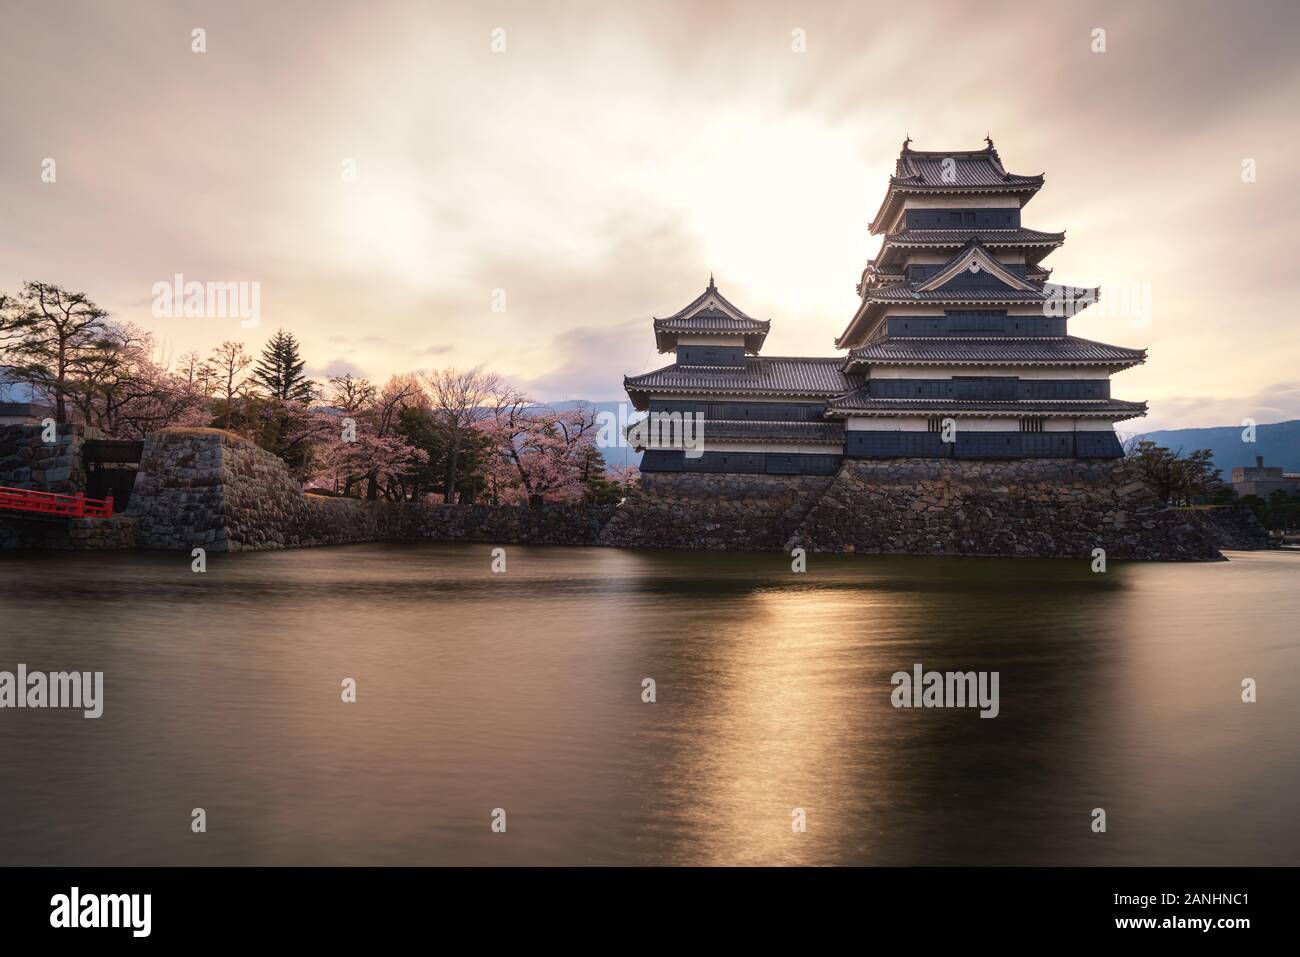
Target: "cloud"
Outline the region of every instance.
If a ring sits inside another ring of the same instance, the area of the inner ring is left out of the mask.
[[[340,377],[350,374],[355,378],[370,378],[365,369],[345,359],[335,359],[330,361],[324,367],[307,367],[305,371],[308,377],[322,384],[335,377]]]
[[[1300,346],[1300,326],[1285,319],[1300,292],[1300,274],[1289,265],[1292,225],[1300,216],[1300,127],[1285,121],[1300,90],[1299,9],[1293,2],[1148,4],[1026,5],[1010,0],[935,0],[881,26],[876,10],[849,0],[799,8],[667,2],[659,6],[507,3],[449,9],[381,0],[364,8],[314,3],[222,4],[203,9],[210,51],[190,53],[191,13],[182,7],[26,3],[6,12],[6,36],[19,38],[0,59],[0,84],[25,93],[6,102],[5,149],[0,151],[0,291],[35,277],[84,291],[117,317],[154,331],[174,356],[241,338],[252,352],[276,326],[293,331],[315,369],[366,369],[376,380],[436,362],[487,366],[544,397],[620,398],[622,376],[658,366],[649,318],[674,312],[701,291],[712,269],[727,297],[752,315],[773,320],[769,354],[828,354],[855,307],[854,283],[880,241],[866,233],[905,133],[921,148],[976,148],[989,131],[1011,170],[1048,173],[1048,186],[1025,211],[1029,227],[1069,230],[1069,242],[1046,263],[1086,284],[1149,280],[1155,299],[1151,325],[1117,331],[1081,315],[1072,330],[1150,349],[1148,364],[1117,379],[1116,395],[1149,396],[1155,422],[1239,421],[1243,403],[1264,415],[1295,416],[1293,397],[1264,394],[1258,383],[1286,381]],[[263,328],[154,319],[150,287],[179,273],[198,280],[259,282]],[[490,53],[489,30],[507,24],[508,52]],[[57,182],[41,182],[42,159],[57,160]],[[807,53],[791,51],[792,28],[806,30]],[[1106,53],[1091,52],[1093,28],[1107,30]],[[1257,162],[1257,182],[1241,181],[1242,160]]]
[[[541,375],[521,380],[519,385],[537,400],[589,399],[595,401],[625,398],[621,377],[610,376],[611,368],[637,370],[644,360],[647,323],[635,319],[607,328],[585,327],[566,331],[555,338],[550,350],[568,358]]]
[[[1130,431],[1151,431],[1176,428],[1225,426],[1239,427],[1247,417],[1259,425],[1300,419],[1300,381],[1276,383],[1247,395],[1223,397],[1189,396],[1172,396],[1160,400],[1155,413],[1140,421],[1140,428],[1134,427]]]

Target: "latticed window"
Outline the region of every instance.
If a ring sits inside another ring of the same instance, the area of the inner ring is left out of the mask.
[[[943,429],[943,417],[929,417],[927,420],[927,427],[928,431],[934,433],[941,432]]]
[[[1044,420],[1040,418],[1022,418],[1019,420],[1020,432],[1025,433],[1039,433],[1044,431]]]

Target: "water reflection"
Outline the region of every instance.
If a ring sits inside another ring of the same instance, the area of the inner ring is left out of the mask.
[[[0,556],[0,665],[106,671],[106,713],[98,722],[59,712],[1,711],[0,863],[760,863],[1297,863],[1299,767],[1293,733],[1300,676],[1294,626],[1298,556],[1250,555],[1215,565],[1121,565],[1095,576],[1080,562],[811,557],[807,574],[793,575],[784,556],[511,547],[506,575],[490,573],[490,546],[360,546],[213,558],[206,575],[193,574],[184,555]],[[990,721],[971,710],[894,710],[888,676],[919,661],[929,670],[999,670],[1002,714]],[[1260,680],[1261,704],[1239,704],[1241,676]],[[190,834],[190,809],[207,809],[209,833]],[[1091,834],[1089,811],[1106,807],[1110,832]],[[358,680],[357,704],[339,701],[344,676]],[[490,833],[489,814],[507,809],[508,834]],[[641,703],[643,678],[656,680],[657,703]],[[807,833],[791,831],[793,809],[806,810]]]

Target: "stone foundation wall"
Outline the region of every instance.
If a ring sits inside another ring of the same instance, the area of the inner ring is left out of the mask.
[[[63,494],[86,491],[87,476],[82,453],[86,440],[104,438],[100,429],[78,424],[66,423],[55,428],[55,442],[43,442],[44,427],[37,425],[0,425],[0,486]],[[135,523],[116,515],[113,519],[88,518],[74,519],[20,518],[11,513],[0,513],[0,550],[33,549],[113,549],[134,547]]]
[[[773,550],[782,548],[808,512],[833,481],[831,476],[744,475],[668,472],[642,474],[640,486],[630,494],[602,531],[599,544],[630,547],[698,548],[724,550]]]
[[[1220,549],[1250,551],[1276,548],[1280,545],[1271,538],[1249,507],[1239,504],[1192,509],[1200,521],[1214,536]]]
[[[833,482],[785,544],[815,551],[960,555],[988,555],[1087,558],[1095,548],[1105,548],[1108,559],[1215,560],[1221,557],[1213,534],[1193,511],[1163,507],[1143,485],[1134,479],[1122,461],[1041,460],[1004,462],[904,459],[846,461]]]
[[[164,429],[148,437],[145,442],[127,514],[135,519],[137,526],[137,543],[141,548],[186,549],[196,546],[215,547],[219,533],[225,541],[224,484],[229,475],[223,471],[222,447],[246,441],[230,433],[206,429]]]
[[[144,548],[240,551],[377,541],[450,541],[774,551],[799,545],[811,551],[1088,558],[1099,547],[1112,559],[1214,560],[1220,548],[1261,547],[1268,539],[1244,509],[1173,509],[1162,507],[1120,461],[1041,460],[1005,462],[920,459],[846,461],[836,476],[799,476],[650,473],[620,507],[553,506],[537,509],[498,506],[371,502],[303,494],[278,457],[231,433],[209,429],[168,429],[148,438],[126,519],[51,523],[4,518],[0,523],[0,547]]]
[[[82,458],[82,448],[86,439],[103,438],[102,432],[95,428],[67,422],[56,427],[55,442],[45,443],[42,439],[43,427],[39,425],[0,425],[0,486],[10,487],[65,494],[84,490],[86,486],[86,473]]]
[[[133,519],[117,515],[111,519],[93,518],[46,520],[19,519],[0,515],[0,550],[50,549],[55,550],[107,550],[133,548],[136,544],[136,527]]]
[[[278,457],[235,435],[212,429],[169,429],[147,439],[128,514],[137,520],[139,546],[160,549],[188,549],[199,545],[213,551],[241,551],[393,540],[471,541],[531,544],[594,544],[613,507],[553,506],[537,509],[502,506],[375,502],[304,494]]]

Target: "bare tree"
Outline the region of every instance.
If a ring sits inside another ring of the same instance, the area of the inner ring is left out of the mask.
[[[188,351],[180,357],[176,374],[189,390],[210,399],[215,394],[218,384],[216,370],[195,351]]]
[[[204,364],[201,355],[196,351],[189,351],[180,356],[177,362],[177,375],[184,379],[187,385],[197,389],[199,385],[199,378]]]
[[[342,376],[332,377],[328,380],[332,390],[329,397],[330,404],[346,415],[352,415],[368,407],[374,400],[377,394],[375,387],[366,378],[354,378],[350,372]]]
[[[422,375],[433,409],[434,419],[443,435],[448,449],[444,501],[450,503],[454,501],[460,452],[466,441],[466,433],[479,421],[492,415],[492,410],[488,405],[501,389],[499,377],[494,373],[484,372],[481,366],[466,371],[453,368],[432,370]]]
[[[218,391],[224,402],[223,428],[229,430],[235,400],[244,393],[249,380],[243,374],[253,362],[253,358],[244,352],[242,343],[227,340],[215,349],[209,359],[209,363],[216,376],[218,384]]]

